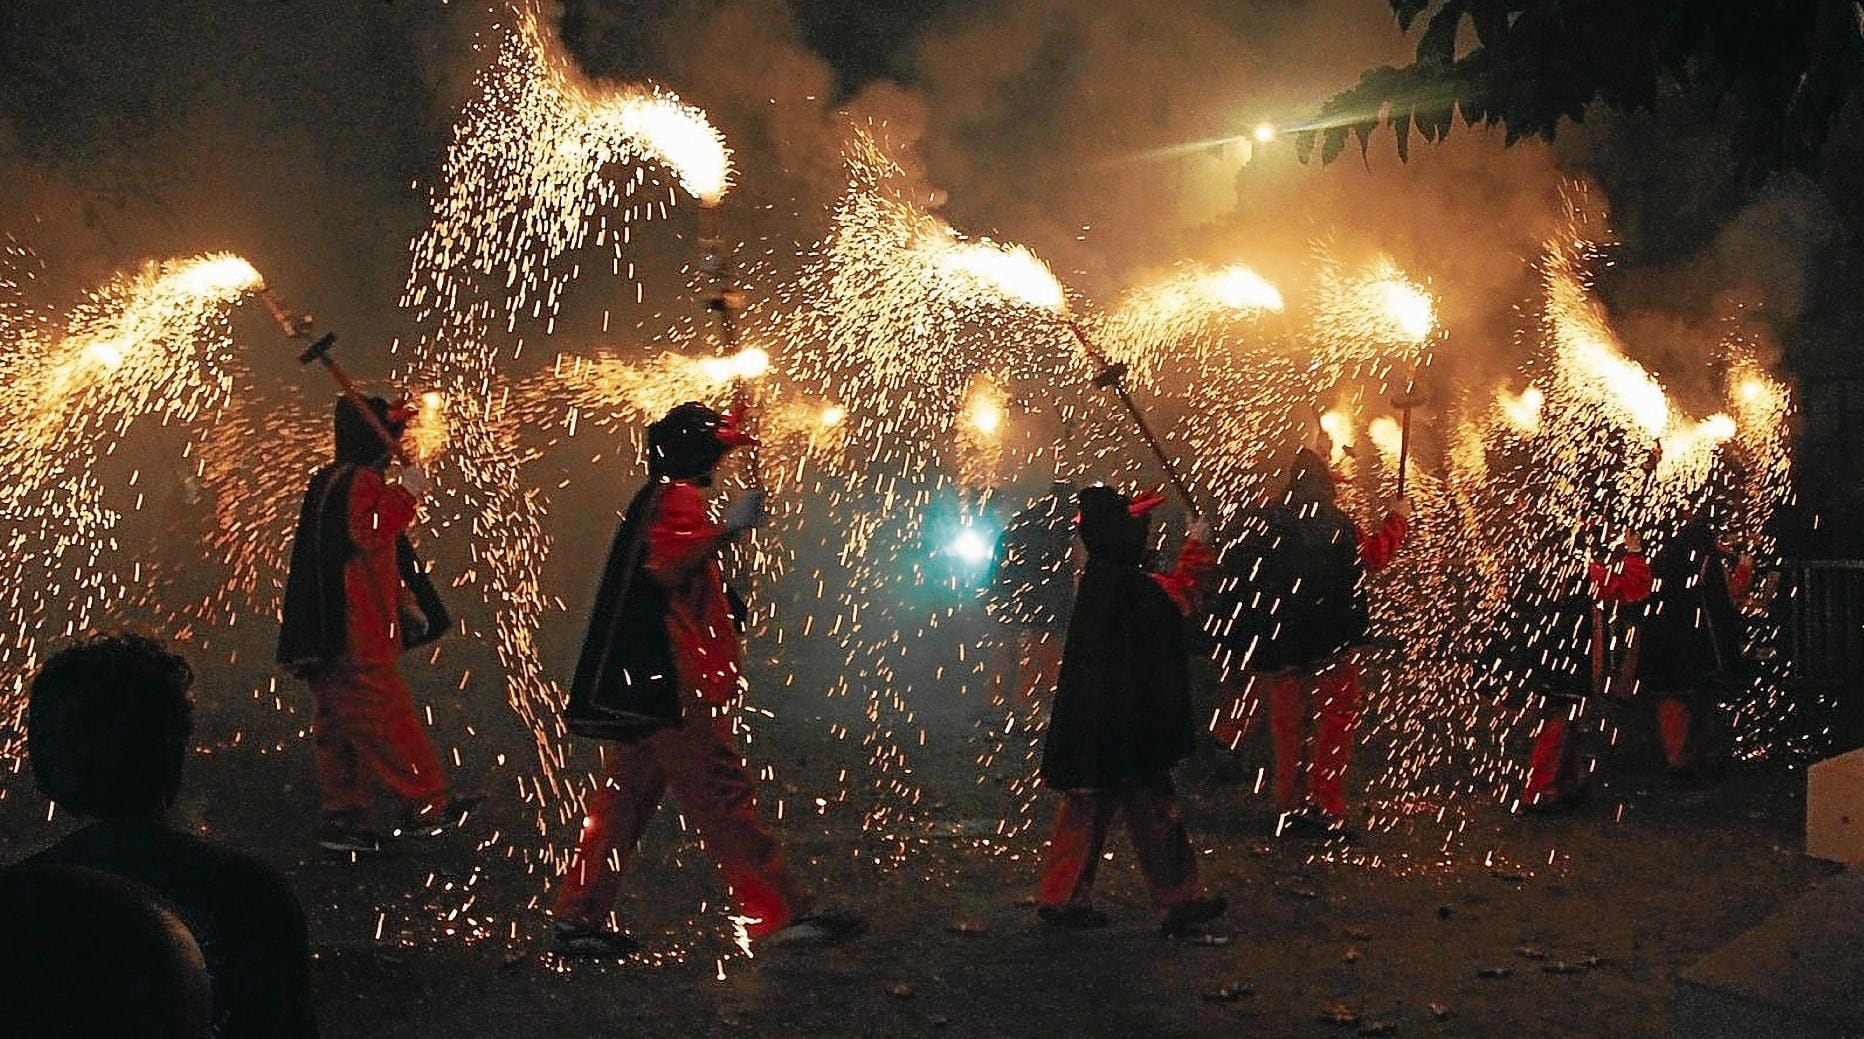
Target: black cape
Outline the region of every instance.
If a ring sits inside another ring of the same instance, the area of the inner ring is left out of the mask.
[[[303,500],[286,581],[276,659],[281,666],[298,673],[338,661],[347,651],[347,603],[343,570],[356,551],[348,532],[349,492],[358,466],[339,462],[322,468],[313,475]],[[404,534],[396,540],[396,562],[403,582],[413,595],[418,613],[411,617],[404,610],[400,626],[403,648],[412,648],[434,641],[447,632],[452,621],[431,579],[408,538]]]
[[[600,583],[566,705],[565,722],[571,733],[596,739],[638,740],[679,722],[682,716],[676,668],[666,627],[667,602],[663,588],[645,569],[646,537],[664,485],[656,479],[643,488],[631,502],[616,533]]]
[[[1242,518],[1242,536],[1224,548],[1219,557],[1220,583],[1207,628],[1234,667],[1258,671],[1312,666],[1352,646],[1363,645],[1369,639],[1370,621],[1356,526],[1342,510],[1323,501],[1300,507],[1277,503],[1255,509]]]
[[[1660,694],[1697,692],[1739,680],[1744,670],[1740,650],[1743,622],[1729,592],[1722,554],[1706,524],[1692,523],[1675,535],[1651,560],[1653,588],[1637,630],[1639,684],[1642,691]]]
[[[1080,584],[1068,630],[1040,772],[1043,782],[1059,789],[1104,788],[1164,772],[1193,752],[1195,722],[1189,692],[1189,670],[1183,618],[1170,596],[1143,569],[1089,557]]]

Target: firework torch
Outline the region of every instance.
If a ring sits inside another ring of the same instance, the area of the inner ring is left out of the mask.
[[[333,333],[326,333],[302,351],[298,358],[301,364],[320,363],[329,371],[344,396],[354,404],[358,412],[402,465],[413,465],[413,460],[401,446],[399,441],[381,421],[344,369],[329,354],[337,338]],[[308,339],[314,322],[310,315],[295,315],[288,311],[269,288],[260,288],[258,296],[272,318],[287,338]]]
[[[1406,495],[1409,447],[1411,440],[1412,413],[1414,408],[1424,403],[1425,398],[1417,392],[1415,380],[1415,367],[1408,378],[1405,393],[1392,399],[1391,404],[1401,412],[1401,430],[1398,463],[1397,497],[1402,498]]]
[[[1092,381],[1095,387],[1112,390],[1134,421],[1142,437],[1193,516],[1203,518],[1202,513],[1189,487],[1169,458],[1138,405],[1132,398],[1123,383],[1129,367],[1122,363],[1113,363],[1092,343],[1075,319],[1065,318],[1065,323],[1085,354],[1100,369]]]
[[[744,309],[744,294],[736,287],[730,252],[723,237],[720,223],[719,202],[701,199],[700,240],[703,268],[711,281],[705,300],[705,307],[718,315],[721,338],[727,353],[737,353],[737,314]],[[742,412],[746,430],[753,438],[746,450],[747,480],[754,487],[762,487],[759,447],[755,434],[754,391],[750,380],[740,373],[734,380],[734,409]]]

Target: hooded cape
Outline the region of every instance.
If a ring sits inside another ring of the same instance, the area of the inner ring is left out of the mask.
[[[1692,692],[1739,679],[1744,669],[1740,651],[1743,620],[1730,595],[1721,553],[1707,524],[1696,520],[1687,525],[1651,559],[1653,588],[1637,630],[1639,688],[1657,694]]]
[[[1144,520],[1127,516],[1125,496],[1093,495],[1104,488],[1090,488],[1082,493],[1081,537],[1089,552],[1070,618],[1041,768],[1043,782],[1059,789],[1103,789],[1166,771],[1192,753],[1195,726],[1189,692],[1189,669],[1183,616],[1171,596],[1138,563],[1144,536]]]
[[[663,587],[645,571],[647,536],[665,484],[653,479],[634,497],[615,535],[598,590],[567,702],[564,721],[573,734],[597,739],[638,740],[682,720],[677,673],[666,626],[668,605]]]
[[[324,666],[341,658],[348,650],[348,618],[344,571],[356,551],[348,531],[349,495],[358,466],[344,461],[318,469],[307,488],[297,525],[283,599],[277,662],[289,670],[300,672]],[[439,594],[405,534],[396,539],[396,562],[403,582],[413,595],[418,613],[412,617],[404,610],[399,630],[404,649],[432,642],[446,632],[452,622]]]

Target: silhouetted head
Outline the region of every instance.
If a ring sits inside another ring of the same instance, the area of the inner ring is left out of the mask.
[[[754,442],[752,438],[738,428],[737,415],[726,416],[698,402],[687,402],[676,407],[648,427],[647,438],[649,472],[656,477],[680,480],[704,480],[715,470],[726,452],[735,447]]]
[[[154,817],[168,807],[178,794],[191,725],[193,673],[186,661],[153,639],[128,632],[94,635],[52,655],[31,682],[27,715],[28,752],[34,777],[44,795],[71,812],[101,818]]]
[[[1079,534],[1090,558],[1127,566],[1137,566],[1143,557],[1149,524],[1148,512],[1163,499],[1150,495],[1137,502],[1126,494],[1106,485],[1094,485],[1083,489],[1077,495],[1079,514]]]
[[[5,1034],[23,1039],[208,1039],[212,1026],[211,982],[199,945],[186,926],[151,888],[118,876],[74,866],[26,864],[0,872],[0,968],[0,1005],[5,1006]]]
[[[1325,459],[1311,449],[1303,447],[1298,451],[1289,466],[1289,474],[1284,495],[1285,503],[1297,508],[1309,505],[1330,503],[1334,500],[1336,492],[1332,473]]]
[[[338,398],[334,411],[335,459],[340,463],[372,467],[385,467],[391,455],[391,451],[352,399],[345,395]],[[392,405],[382,397],[368,397],[368,407],[393,436],[399,439],[410,416],[405,409]]]

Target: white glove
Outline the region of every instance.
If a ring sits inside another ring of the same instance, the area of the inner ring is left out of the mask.
[[[1212,530],[1210,523],[1205,519],[1200,517],[1192,520],[1187,527],[1187,539],[1199,542],[1207,546],[1211,546]]]
[[[422,466],[417,462],[411,462],[401,467],[398,478],[399,485],[417,500],[424,498],[428,486],[427,477]]]
[[[735,535],[762,525],[766,518],[766,492],[761,488],[752,487],[744,495],[732,504],[725,517],[724,528],[728,534]]]

